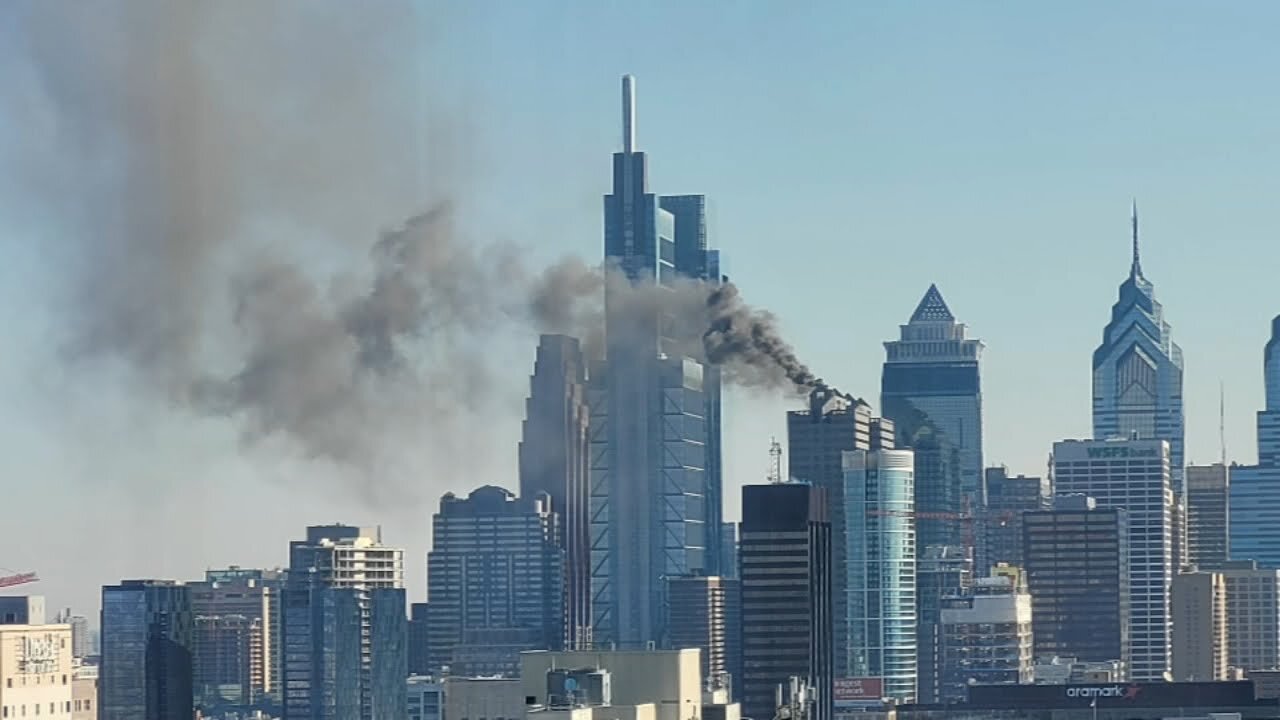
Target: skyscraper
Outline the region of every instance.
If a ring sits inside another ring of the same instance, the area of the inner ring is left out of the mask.
[[[1231,561],[1220,570],[1226,581],[1228,665],[1247,671],[1274,669],[1280,666],[1280,570],[1272,568],[1260,568],[1254,561]]]
[[[1187,560],[1189,564],[1203,570],[1221,568],[1229,559],[1229,502],[1231,467],[1220,463],[1206,466],[1187,466],[1186,471],[1186,522],[1188,555]]]
[[[845,481],[843,512],[846,518],[845,587],[846,637],[836,645],[848,655],[845,666],[853,677],[882,678],[884,694],[901,702],[914,702],[917,690],[916,546],[915,537],[913,455],[910,450],[879,449],[871,451],[859,450],[843,453],[843,470]]]
[[[430,666],[433,673],[452,664],[459,649],[474,653],[487,644],[490,648],[496,664],[504,665],[506,674],[517,672],[521,650],[560,649],[564,645],[563,606],[564,553],[557,538],[557,517],[551,510],[551,499],[544,493],[519,499],[501,487],[485,486],[472,491],[465,500],[448,493],[441,499],[438,513],[433,516],[433,543],[428,558],[428,594]]]
[[[828,388],[817,388],[810,393],[808,410],[787,412],[788,444],[788,478],[823,488],[833,510],[828,516],[832,526],[833,610],[836,641],[835,657],[837,677],[848,675],[846,592],[846,519],[843,511],[845,494],[845,474],[843,464],[843,452],[894,447],[893,422],[873,417],[870,407],[864,402],[844,396]]]
[[[410,615],[408,629],[408,658],[409,674],[417,676],[425,676],[431,674],[429,647],[429,603],[412,603],[410,609]]]
[[[885,342],[886,358],[882,373],[881,398],[882,414],[896,423],[899,447],[909,447],[912,438],[924,427],[932,428],[931,441],[938,443],[937,451],[942,459],[951,462],[953,452],[958,478],[940,470],[925,477],[917,467],[918,490],[926,504],[968,501],[969,510],[975,511],[982,506],[983,447],[981,378],[980,365],[983,342],[967,337],[966,325],[958,323],[935,285],[931,285],[906,324],[900,327],[900,339]],[[959,498],[951,499],[955,490],[949,485],[958,481]],[[962,506],[945,509],[949,512],[962,512]]]
[[[407,650],[402,637],[398,647],[387,637],[379,637],[375,623],[375,601],[384,609],[398,601],[403,633],[408,634],[403,590],[404,580],[403,549],[382,544],[380,528],[340,525],[308,526],[306,540],[291,542],[288,580],[282,598],[282,676],[285,719],[327,720],[348,717],[342,709],[348,701],[344,695],[337,710],[325,692],[331,672],[342,674],[344,684],[348,673],[346,645],[351,636],[330,626],[334,623],[355,624],[359,664],[350,685],[341,685],[340,693],[356,692],[360,720],[383,720],[388,712],[403,712],[404,676],[394,688],[376,673],[381,669],[398,666],[399,658],[377,658],[377,652],[405,652],[404,664],[407,675]],[[376,695],[381,691],[397,692],[397,696],[389,698]],[[358,611],[352,616],[351,603]]]
[[[741,536],[739,549],[744,672],[738,695],[744,717],[771,718],[775,711],[775,688],[792,677],[804,678],[818,695],[813,720],[831,720],[833,714],[832,575],[832,534],[826,494],[823,489],[803,482],[744,486],[743,490]]]
[[[1265,408],[1257,414],[1258,464],[1253,466],[1232,467],[1230,494],[1230,554],[1233,559],[1257,561],[1263,567],[1280,569],[1280,516],[1274,508],[1280,507],[1280,315],[1272,321],[1271,337],[1264,349]]]
[[[731,623],[740,622],[740,617],[731,616],[736,608],[734,597],[740,591],[737,581],[715,576],[686,576],[669,579],[670,616],[668,631],[670,649],[699,648],[704,686],[715,688],[727,687],[733,661],[732,654],[741,650],[731,647],[736,636],[731,631]]]
[[[1023,515],[1024,566],[1032,599],[1034,648],[1037,657],[1073,657],[1085,662],[1126,662],[1130,654],[1130,592],[1128,511],[1120,508],[1098,508],[1094,499],[1081,495],[1063,495],[1056,497],[1051,510],[1029,512]]]
[[[976,524],[979,537],[977,545],[975,565],[982,574],[1001,563],[1024,567],[1022,525],[1024,513],[1049,509],[1051,502],[1048,482],[1044,478],[1021,475],[1011,476],[1006,467],[990,467],[985,470],[987,501],[986,507],[979,511]]]
[[[1173,678],[1175,682],[1219,681],[1228,680],[1226,581],[1221,572],[1197,571],[1175,575],[1171,591],[1173,659]]]
[[[1144,277],[1140,263],[1136,203],[1132,212],[1132,258],[1129,276],[1120,286],[1118,300],[1113,307],[1110,321],[1105,328],[1103,340],[1093,354],[1092,367],[1093,429],[1094,439],[1161,439],[1169,442],[1173,490],[1180,498],[1184,492],[1183,358],[1181,348],[1171,340],[1171,328],[1164,318],[1162,305],[1155,299],[1153,285]]]
[[[578,339],[562,335],[543,335],[539,342],[519,451],[520,496],[529,499],[543,492],[551,499],[551,509],[559,518],[558,542],[565,555],[564,640],[555,646],[575,648],[589,641],[591,618],[590,566],[589,409],[586,382],[586,365]]]
[[[719,372],[682,353],[686,348],[668,336],[674,321],[651,303],[634,301],[637,288],[670,287],[683,277],[710,282],[720,281],[719,254],[706,248],[705,201],[699,196],[657,197],[648,187],[646,154],[636,149],[634,78],[623,78],[623,150],[613,155],[613,192],[604,198],[604,261],[626,281],[606,283],[606,359],[603,367],[591,371],[591,544],[593,636],[597,645],[609,642],[620,648],[637,648],[662,639],[666,614],[663,578],[713,570],[718,565],[720,539]]]
[[[916,545],[916,633],[917,703],[938,703],[940,695],[941,642],[940,631],[941,612],[944,598],[961,594],[972,587],[974,573],[973,562],[963,547],[936,545],[922,548]]]
[[[189,587],[171,581],[136,580],[102,588],[102,650],[98,703],[100,720],[170,720],[192,717],[194,712],[193,681],[193,621]]]
[[[362,589],[314,583],[302,584],[290,583],[282,592],[282,632],[284,636],[283,685],[283,720],[402,720],[407,701],[407,627],[404,589],[383,587]]]
[[[210,572],[203,582],[189,583],[196,636],[194,667],[194,683],[197,702],[205,708],[250,705],[261,700],[272,691],[278,680],[275,652],[277,627],[273,627],[278,599],[272,583],[263,580],[262,571],[223,575],[223,571]]]
[[[977,579],[973,588],[943,600],[940,620],[941,632],[941,699],[947,703],[966,702],[969,685],[1009,685],[1030,684],[1033,676],[1032,605],[1026,587],[1007,575]]]
[[[1130,594],[1130,656],[1128,661],[1132,680],[1162,682],[1171,671],[1170,615],[1169,596],[1173,573],[1174,533],[1171,451],[1166,440],[1058,441],[1053,448],[1053,481],[1056,493],[1085,495],[1095,498],[1098,508],[1119,508],[1128,510]]]

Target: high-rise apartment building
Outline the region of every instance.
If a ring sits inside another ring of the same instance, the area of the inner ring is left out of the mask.
[[[438,513],[433,517],[433,545],[428,557],[428,595],[430,664],[433,673],[452,664],[459,649],[472,653],[485,644],[506,655],[508,672],[517,672],[520,651],[554,649],[564,647],[564,552],[559,544],[557,520],[548,494],[519,498],[497,486],[485,486],[471,492],[465,499],[447,493],[441,500]]]
[[[606,283],[606,360],[602,367],[591,369],[591,590],[592,633],[595,644],[639,649],[664,637],[666,577],[716,571],[720,557],[721,508],[719,371],[686,354],[690,349],[668,330],[679,324],[650,303],[633,301],[638,288],[672,286],[682,278],[715,283],[721,280],[719,253],[707,248],[705,199],[700,196],[657,196],[648,187],[646,154],[636,148],[634,78],[623,78],[623,149],[613,156],[613,191],[604,198],[604,251],[606,264],[625,280]]]
[[[103,587],[101,619],[101,665],[99,683],[99,720],[169,720],[192,717],[194,712],[193,677],[193,622],[190,588],[172,581],[135,580]]]
[[[1093,499],[1082,495],[1057,495],[1050,510],[1030,512],[1023,514],[1024,567],[1032,600],[1034,645],[1037,658],[1070,657],[1093,663],[1109,662],[1126,663],[1129,657],[1130,629],[1129,513],[1121,508],[1099,508]]]
[[[1128,662],[1131,678],[1136,681],[1164,681],[1172,670],[1171,659],[1169,594],[1174,568],[1174,500],[1170,446],[1166,440],[1092,440],[1055,442],[1053,453],[1053,484],[1058,494],[1081,494],[1095,498],[1099,509],[1119,508],[1128,510],[1130,594],[1130,655]]]
[[[432,677],[412,675],[407,679],[408,693],[407,720],[441,720],[444,707],[443,688],[438,679]]]
[[[194,688],[197,704],[208,710],[224,707],[248,706],[261,700],[273,691],[278,680],[278,607],[278,578],[263,571],[230,568],[207,573],[205,581],[189,583],[195,637]]]
[[[870,407],[865,403],[842,395],[828,388],[817,388],[809,395],[809,409],[787,412],[788,441],[788,476],[791,480],[809,483],[824,490],[833,509],[844,508],[845,484],[843,453],[856,450],[868,450],[894,447],[894,432],[892,422],[873,417]],[[846,644],[847,630],[846,562],[846,519],[843,510],[834,510],[830,515],[832,538],[834,603],[833,607],[836,639],[836,676],[848,676]]]
[[[284,720],[402,720],[407,702],[407,631],[404,588],[375,587],[371,588],[340,587],[320,584],[298,585],[291,583],[281,593],[284,657],[282,671]]]
[[[1226,581],[1228,665],[1246,672],[1280,668],[1280,569],[1262,568],[1252,561],[1231,561],[1220,570]]]
[[[977,580],[971,590],[943,600],[940,622],[941,654],[941,700],[946,703],[966,702],[969,685],[1014,685],[1031,683],[1033,678],[1032,605],[1025,586],[1010,577],[994,576]]]
[[[958,322],[935,285],[931,285],[906,324],[900,327],[900,339],[885,342],[886,358],[882,374],[881,401],[883,416],[894,421],[898,431],[899,446],[908,446],[911,437],[921,427],[930,426],[946,458],[954,453],[957,462],[961,495],[973,511],[982,506],[982,407],[980,363],[983,343],[967,336],[966,326]],[[941,487],[919,489],[920,493],[939,493]],[[938,476],[937,483],[948,483],[949,477]],[[954,507],[949,512],[961,512],[962,507]]]
[[[383,545],[380,528],[332,525],[307,527],[306,540],[290,542],[290,565],[281,605],[283,707],[286,720],[324,720],[347,717],[345,707],[354,691],[360,720],[383,720],[403,711],[407,660],[403,549]],[[357,672],[350,672],[348,644],[354,636],[359,647]],[[334,673],[342,674],[341,699],[335,700],[327,690]],[[354,630],[331,627],[334,622],[354,626]],[[392,609],[399,603],[398,626]],[[393,684],[387,676],[401,673]]]
[[[41,622],[33,624],[0,624],[0,718],[40,718],[44,720],[73,720],[73,687],[70,680],[74,672],[70,626],[65,624],[45,624]]]
[[[564,627],[565,639],[555,647],[579,647],[589,642],[591,625],[589,441],[590,410],[587,392],[586,363],[578,339],[562,335],[542,335],[539,343],[519,448],[519,492],[521,497],[532,498],[543,492],[550,498],[552,511],[559,517],[558,542],[565,556]]]
[[[1257,415],[1258,464],[1251,466],[1236,466],[1231,469],[1230,506],[1230,555],[1234,560],[1255,560],[1263,567],[1280,568],[1280,496],[1280,315],[1273,320],[1271,336],[1264,349],[1265,406]]]
[[[793,482],[743,487],[741,536],[739,549],[743,639],[743,679],[736,686],[744,717],[765,718],[774,716],[776,687],[794,677],[805,679],[817,692],[813,720],[831,720],[833,711],[832,537],[829,509],[830,505],[824,489],[807,483]]]
[[[917,673],[917,703],[938,703],[940,695],[941,642],[940,633],[941,612],[944,598],[961,594],[973,585],[973,562],[965,547],[936,545],[917,549],[916,567]]]
[[[1162,306],[1155,298],[1153,285],[1143,274],[1140,262],[1136,203],[1132,213],[1132,256],[1129,276],[1122,284],[1101,344],[1094,352],[1092,362],[1093,431],[1095,439],[1161,439],[1169,442],[1172,488],[1180,496],[1184,491],[1183,473],[1184,461],[1183,364],[1182,350],[1171,338],[1171,328],[1164,318]]]
[[[1203,570],[1220,568],[1230,559],[1229,542],[1229,504],[1231,468],[1220,463],[1206,466],[1187,466],[1186,471],[1186,498],[1187,564]]]
[[[668,587],[670,614],[668,625],[668,645],[670,649],[699,648],[703,681],[708,688],[726,688],[731,686],[730,677],[742,648],[734,646],[738,628],[733,627],[742,621],[736,612],[738,603],[735,596],[741,591],[736,580],[714,576],[685,576],[668,579]]]
[[[1022,522],[1023,513],[1051,509],[1051,493],[1048,481],[1043,478],[1009,474],[1007,467],[987,467],[985,477],[987,507],[978,510],[975,524],[977,539],[975,566],[981,574],[1001,563],[1022,567],[1024,564]]]
[[[851,677],[882,678],[884,695],[905,703],[915,701],[917,686],[916,548],[915,537],[913,454],[910,450],[847,451],[842,458],[845,483],[843,510],[846,518],[846,635],[842,644],[847,655],[846,666]]]
[[[1225,578],[1220,572],[1197,571],[1177,574],[1172,584],[1171,597],[1173,660],[1173,679],[1177,682],[1228,681],[1227,591]]]

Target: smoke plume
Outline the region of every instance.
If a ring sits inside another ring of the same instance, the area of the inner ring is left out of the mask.
[[[729,380],[750,387],[804,391],[823,385],[781,338],[774,316],[746,305],[733,286],[681,280],[675,287],[636,287],[616,272],[571,259],[536,270],[515,249],[459,235],[454,191],[468,173],[455,148],[465,145],[465,123],[454,123],[443,73],[433,69],[425,22],[407,5],[382,1],[351,12],[346,2],[227,0],[215,3],[130,0],[92,3],[18,2],[5,7],[0,104],[31,131],[20,145],[6,148],[34,218],[68,240],[56,255],[69,282],[63,305],[66,357],[72,367],[104,360],[123,361],[145,393],[198,415],[232,418],[247,444],[280,437],[307,456],[372,470],[398,445],[428,436],[448,448],[463,415],[484,406],[495,375],[494,338],[541,332],[572,333],[598,359],[605,351],[605,303],[671,319],[669,331],[685,351],[724,367]],[[413,215],[406,223],[379,233],[389,219]]]

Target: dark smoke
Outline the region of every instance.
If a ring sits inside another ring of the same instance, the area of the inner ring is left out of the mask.
[[[672,319],[683,350],[726,368],[728,380],[750,387],[804,391],[824,385],[781,339],[774,316],[745,305],[734,288],[684,280],[673,287],[634,287],[618,274],[571,259],[531,272],[516,250],[460,236],[453,203],[469,167],[455,156],[461,141],[444,77],[448,64],[410,60],[432,55],[425,22],[410,5],[387,0],[352,11],[349,3],[314,0],[15,2],[0,9],[0,101],[15,125],[33,129],[18,146],[2,148],[33,215],[65,239],[58,272],[69,280],[63,310],[66,356],[72,368],[105,360],[123,361],[147,394],[195,413],[233,418],[247,444],[280,438],[304,454],[373,472],[399,447],[429,441],[451,450],[496,400],[490,394],[511,363],[493,348],[500,339],[547,331],[577,334],[594,358],[604,355],[604,296],[641,316],[656,311]],[[375,229],[424,207],[426,211],[379,236]]]
[[[816,389],[832,389],[799,360],[794,350],[782,337],[774,314],[746,305],[734,284],[726,283],[710,290],[706,297],[708,324],[703,340],[707,360],[713,364],[726,366],[730,371],[730,379],[747,386],[771,388],[793,387],[797,392],[806,393]],[[852,400],[852,396],[834,391]]]

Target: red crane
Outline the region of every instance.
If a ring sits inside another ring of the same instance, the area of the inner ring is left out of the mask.
[[[0,589],[38,582],[39,578],[35,572],[21,573],[5,576],[0,576]]]

